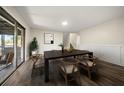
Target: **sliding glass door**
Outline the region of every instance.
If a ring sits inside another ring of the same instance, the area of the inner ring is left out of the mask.
[[[24,48],[25,43],[24,45],[25,39],[25,30],[16,20],[0,7],[0,84],[1,84],[15,71],[17,67],[21,65],[22,62],[23,64],[25,57],[24,59],[25,54],[24,52],[25,46]]]

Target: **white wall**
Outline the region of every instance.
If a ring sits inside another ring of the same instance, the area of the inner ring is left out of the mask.
[[[63,43],[63,32],[59,32],[49,31],[45,31],[34,29],[32,29],[31,32],[31,38],[32,40],[35,36],[36,37],[38,42],[39,48],[39,53],[42,54],[43,54],[44,51],[51,50],[60,50],[61,48],[62,47],[58,46],[59,44]],[[44,33],[53,33],[54,35],[54,44],[44,44]]]
[[[120,65],[124,65],[124,17],[119,17],[121,18],[114,19],[112,20],[99,25],[94,26],[94,27],[83,30],[79,32],[80,38],[80,47],[78,48],[82,49],[86,49],[94,52],[95,56],[96,56],[100,59]]]
[[[72,44],[75,49],[79,48],[78,47],[78,42],[79,44],[78,40],[79,36],[77,33],[70,33],[69,37],[70,41],[68,41]]]
[[[26,33],[25,40],[25,59],[26,61],[29,57],[29,49],[30,35],[30,28],[29,27],[23,19],[13,7],[6,6],[2,7],[13,17],[21,24],[26,28],[26,32],[25,35]]]
[[[70,35],[70,32],[63,32],[63,41],[64,47],[66,50],[69,46],[70,38],[69,39]]]

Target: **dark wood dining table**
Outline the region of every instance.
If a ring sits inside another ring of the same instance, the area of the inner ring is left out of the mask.
[[[93,56],[93,52],[92,52],[85,50],[76,50],[70,51],[72,52],[66,51],[62,52],[61,50],[52,50],[50,51],[45,51],[44,54],[45,68],[45,82],[48,82],[49,80],[49,60],[60,58],[70,57],[74,57],[75,59],[76,56],[88,54],[89,56]]]

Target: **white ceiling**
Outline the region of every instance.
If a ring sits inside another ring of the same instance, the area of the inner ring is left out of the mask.
[[[32,28],[47,30],[62,31],[76,32],[86,28],[91,27],[104,22],[121,16],[124,15],[124,7],[120,6],[86,6],[68,6],[70,7],[64,6],[45,6],[18,6],[14,7],[24,19],[29,25]],[[61,23],[63,21],[68,21],[68,25],[66,26],[62,26]]]

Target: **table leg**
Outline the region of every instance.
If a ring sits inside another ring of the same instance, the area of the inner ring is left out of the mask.
[[[48,82],[49,80],[49,62],[46,58],[45,60],[45,82]]]

